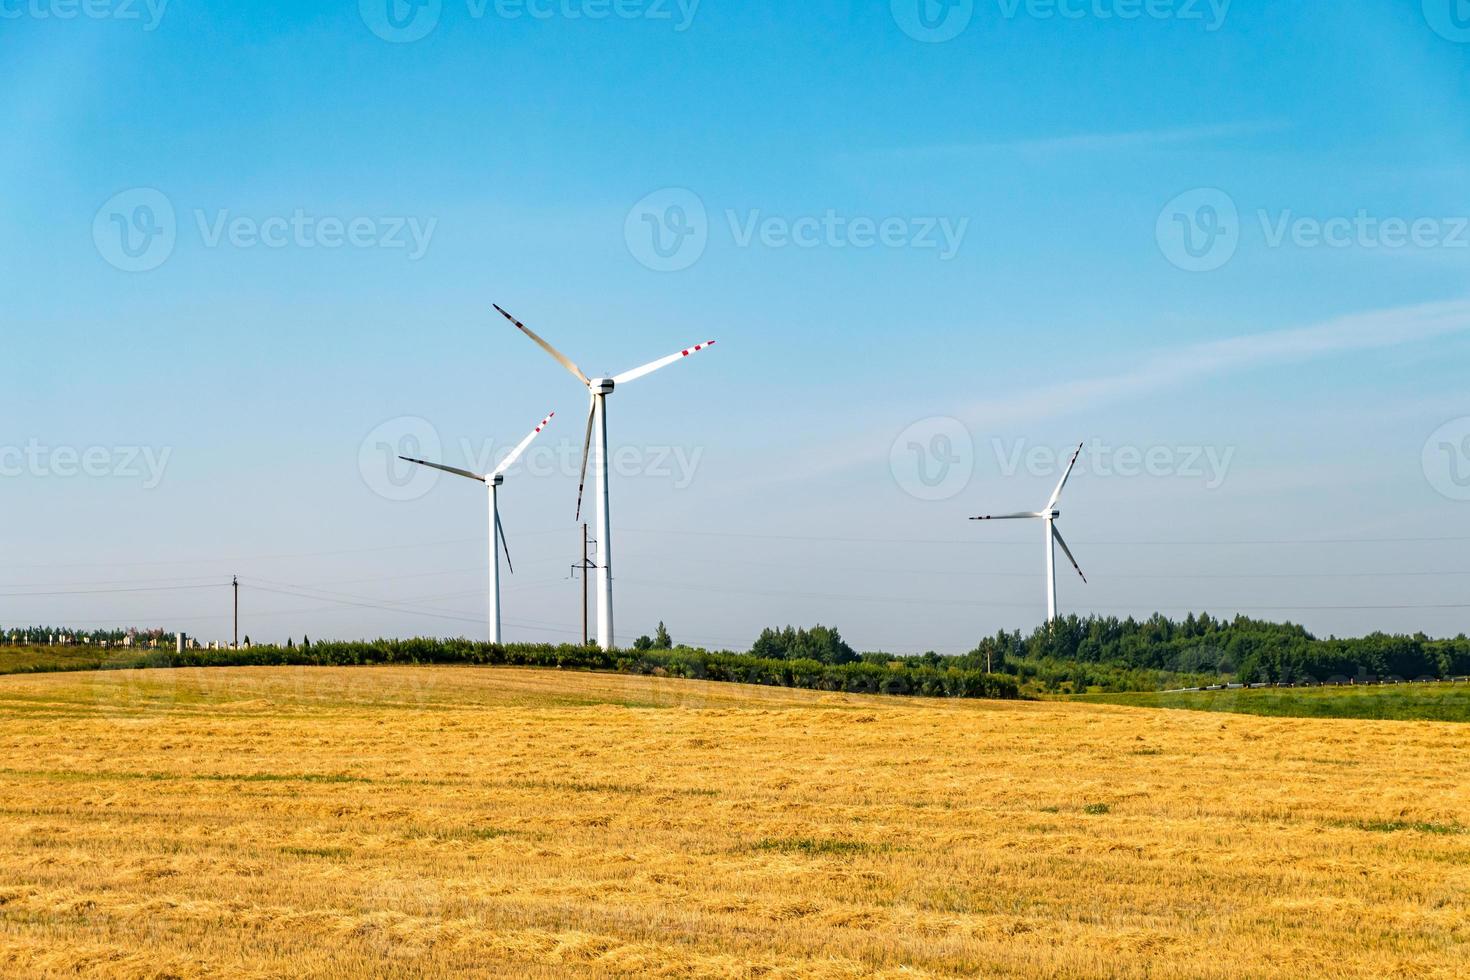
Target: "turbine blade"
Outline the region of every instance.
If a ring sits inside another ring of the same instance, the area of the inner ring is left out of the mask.
[[[1035,519],[1043,516],[1039,513],[1027,512],[1001,515],[989,515],[971,518],[972,521],[1006,520],[1021,519]]]
[[[615,385],[621,385],[638,379],[686,358],[692,354],[713,346],[716,342],[713,340],[684,349],[680,352],[658,360],[616,376],[612,379]]]
[[[1081,578],[1086,583],[1087,579],[1065,541],[1060,532],[1053,522],[1052,527],[1053,536],[1071,562]]]
[[[577,500],[576,520],[580,522],[580,513],[584,493],[594,422],[597,409],[597,403],[595,395],[590,401],[586,432]]]
[[[496,520],[498,534],[506,559],[510,573],[514,575],[514,570],[505,535],[504,528],[497,509]]]
[[[1058,485],[1044,509],[1048,511],[1052,509],[1058,501],[1080,456],[1084,444],[1079,444]]]
[[[506,473],[520,458],[538,435],[548,426],[556,413],[552,412],[536,426],[534,430],[499,464],[491,474],[492,478]]]
[[[485,477],[470,471],[413,458],[400,456],[399,459],[446,472],[484,483]]]
[[[547,342],[496,304],[494,308],[516,327],[542,348],[585,385],[590,385],[590,381],[577,365]]]

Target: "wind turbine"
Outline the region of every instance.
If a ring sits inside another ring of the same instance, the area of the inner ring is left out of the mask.
[[[644,377],[715,344],[713,340],[687,348],[669,356],[610,378],[590,378],[572,361],[502,308],[495,304],[497,311],[551,356],[588,389],[590,401],[577,504],[577,516],[579,520],[594,432],[596,436],[596,455],[594,496],[600,560],[596,568],[598,604],[598,645],[605,650],[614,650],[614,631],[612,597],[612,552],[610,525],[609,482],[607,439],[606,398],[619,386]]]
[[[504,482],[504,475],[518,460],[534,440],[549,424],[554,416],[554,412],[546,417],[490,474],[482,475],[466,470],[408,457],[398,457],[406,461],[484,483],[489,491],[489,558],[488,615],[490,642],[496,644],[503,643],[500,602],[499,552],[504,549],[507,565],[513,575],[514,571],[498,510],[498,489]]]
[[[1049,624],[1058,618],[1056,580],[1055,545],[1060,546],[1086,584],[1086,578],[1055,523],[1061,514],[1056,506],[1083,449],[1083,445],[1079,444],[1058,485],[1045,506],[1038,512],[1026,512],[1002,515],[994,515],[970,518],[977,521],[1033,519],[1042,519],[1045,523],[1046,580]]]

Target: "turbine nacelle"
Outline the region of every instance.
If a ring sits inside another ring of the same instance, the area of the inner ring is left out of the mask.
[[[492,644],[502,642],[500,603],[498,551],[504,550],[507,566],[513,574],[514,570],[499,513],[497,488],[504,484],[506,472],[519,460],[535,439],[550,423],[556,413],[552,412],[544,419],[488,475],[415,458],[399,456],[404,461],[482,483],[491,491],[488,496],[490,516],[489,549],[489,633]]]
[[[494,308],[516,328],[542,349],[589,390],[590,398],[577,497],[576,518],[581,521],[582,501],[587,482],[588,466],[595,445],[599,465],[594,472],[600,561],[595,567],[598,581],[598,642],[606,651],[614,647],[612,605],[612,555],[609,504],[607,432],[605,397],[613,392],[616,387],[639,379],[680,361],[713,345],[714,341],[694,344],[664,358],[608,378],[589,378],[573,361],[497,304]]]
[[[1055,621],[1057,617],[1056,588],[1054,561],[1054,548],[1059,545],[1084,582],[1086,578],[1056,524],[1062,513],[1056,506],[1080,457],[1083,448],[1080,444],[1066,468],[1056,488],[1045,506],[1039,512],[1026,512],[998,515],[987,515],[970,519],[980,521],[1042,519],[1046,524],[1046,544],[1048,622]]]

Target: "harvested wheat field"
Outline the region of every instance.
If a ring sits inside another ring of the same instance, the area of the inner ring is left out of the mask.
[[[651,678],[468,668],[251,668],[0,677],[0,974],[7,976],[552,976],[585,975],[846,977],[867,976],[1462,976],[1470,957],[1470,729],[1450,724],[1278,719],[1063,703],[934,702],[748,688]]]

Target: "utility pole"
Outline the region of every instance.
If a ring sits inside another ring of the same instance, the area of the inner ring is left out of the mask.
[[[233,649],[239,650],[239,585],[238,576],[234,576],[232,584],[234,596],[234,636]]]
[[[590,560],[590,545],[597,543],[590,538],[589,525],[585,523],[582,526],[582,559],[580,563],[572,566],[572,573],[574,577],[580,570],[583,584],[582,606],[583,646],[590,646],[589,621],[589,592],[590,578],[588,572],[599,567]]]

